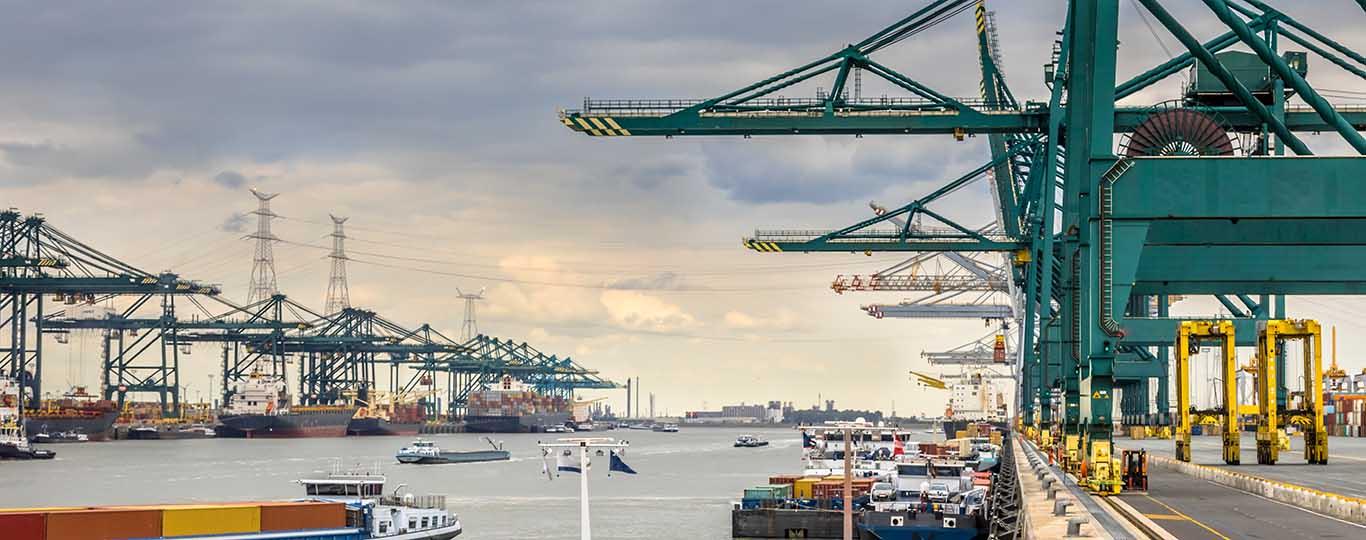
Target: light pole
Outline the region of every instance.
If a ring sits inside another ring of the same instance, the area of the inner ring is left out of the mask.
[[[560,449],[579,448],[579,470],[581,482],[580,488],[581,540],[592,540],[590,521],[588,482],[589,464],[589,454],[591,449],[602,449],[617,450],[629,447],[629,443],[625,441],[617,441],[612,438],[561,438],[556,442],[548,443],[538,441],[538,445],[544,449]]]
[[[863,430],[874,426],[861,418],[853,422],[845,421],[832,421],[826,422],[827,430],[835,429],[841,432],[844,443],[843,502],[843,540],[853,540],[853,516],[852,505],[853,501],[852,484],[853,457],[852,452],[852,440],[855,433],[862,434]]]

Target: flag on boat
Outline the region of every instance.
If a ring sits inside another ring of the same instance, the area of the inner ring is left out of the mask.
[[[609,471],[621,472],[627,474],[637,474],[635,470],[625,463],[622,458],[625,450],[613,450],[610,457]]]
[[[816,446],[814,438],[806,431],[804,429],[801,433],[802,438],[802,442],[803,448],[813,448]]]
[[[549,460],[550,450],[542,447],[542,474],[546,475],[550,481],[554,479],[554,474],[550,471],[549,464]]]
[[[557,463],[557,470],[561,472],[582,473],[579,462],[571,449],[565,448],[558,453],[556,457]]]
[[[897,456],[904,455],[905,451],[904,443],[899,434],[894,434],[894,441],[893,456]]]

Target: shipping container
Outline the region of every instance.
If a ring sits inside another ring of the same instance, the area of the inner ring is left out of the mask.
[[[808,499],[813,498],[813,485],[821,480],[818,478],[803,478],[793,483],[793,498]]]
[[[46,536],[46,530],[45,525],[46,521],[44,513],[37,512],[29,513],[8,513],[0,514],[0,531],[3,531],[3,537],[12,540],[44,540]]]
[[[86,509],[67,511],[55,511],[47,514],[46,527],[46,540],[120,540],[132,538],[157,538],[163,536],[162,522],[163,518],[161,510],[152,508],[121,508],[119,509]]]
[[[169,506],[164,508],[162,526],[163,536],[168,537],[257,532],[261,531],[261,509],[254,505],[188,505],[186,506]]]
[[[797,474],[783,474],[769,477],[769,484],[792,484],[804,476]]]
[[[260,531],[284,531],[308,529],[325,529],[346,527],[345,503],[299,502],[284,502],[280,503],[260,503]]]

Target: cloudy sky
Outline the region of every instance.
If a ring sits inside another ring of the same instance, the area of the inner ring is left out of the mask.
[[[488,290],[479,315],[479,330],[573,357],[615,381],[637,376],[668,412],[773,399],[813,405],[820,395],[843,406],[941,412],[944,395],[915,387],[905,375],[924,351],[952,348],[988,333],[982,322],[872,320],[858,305],[898,301],[898,294],[835,294],[827,288],[833,275],[876,271],[897,261],[896,256],[759,254],[740,249],[739,238],[757,227],[834,227],[866,218],[870,199],[895,207],[988,159],[985,139],[918,138],[594,139],[563,129],[555,112],[594,98],[698,98],[718,95],[855,42],[914,9],[919,2],[869,2],[793,10],[792,2],[639,2],[107,2],[7,2],[0,42],[0,204],[48,216],[53,225],[139,267],[222,284],[228,297],[244,301],[252,257],[249,186],[276,193],[277,268],[283,293],[320,308],[327,288],[327,214],[349,216],[351,301],[409,326],[425,322],[458,336],[463,311],[454,291]],[[881,54],[881,60],[949,95],[970,96],[978,91],[971,15],[963,15]],[[1041,70],[1063,15],[1064,2],[996,2],[1006,72],[1018,97],[1044,99]],[[1178,46],[1170,36],[1154,37],[1129,2],[1122,2],[1121,77],[1138,73]],[[1286,4],[1293,15],[1359,50],[1364,49],[1361,9],[1351,0],[1323,0],[1308,8]],[[1343,326],[1344,363],[1358,368],[1366,303],[1291,299],[1296,313]],[[96,382],[96,338],[89,336],[49,349],[49,387]],[[957,217],[986,224],[990,198],[980,184],[946,202]],[[1166,2],[1202,38],[1222,31],[1198,1]],[[1322,87],[1361,91],[1361,84],[1324,62],[1311,60],[1311,79]],[[210,350],[191,358],[182,377],[195,397],[217,363]],[[1177,79],[1128,100],[1143,105],[1177,97]],[[887,92],[870,81],[865,96]]]

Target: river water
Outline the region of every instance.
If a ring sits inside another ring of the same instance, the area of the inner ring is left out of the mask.
[[[127,441],[50,445],[59,457],[49,462],[0,462],[0,507],[175,503],[289,499],[304,496],[295,479],[325,471],[340,458],[349,466],[381,467],[391,491],[402,483],[413,493],[446,494],[449,508],[458,514],[465,527],[464,539],[570,539],[579,538],[579,476],[567,473],[551,481],[544,475],[537,441],[557,437],[549,434],[497,434],[512,454],[511,461],[452,465],[398,465],[393,454],[410,440],[397,437],[268,440],[214,439],[172,441]],[[729,502],[740,498],[745,487],[766,483],[771,474],[800,472],[800,437],[791,429],[684,428],[676,434],[624,429],[591,434],[627,440],[632,444],[624,459],[638,475],[607,474],[607,458],[595,458],[589,482],[595,539],[730,539]],[[445,450],[470,450],[488,448],[476,434],[426,435]],[[751,432],[772,442],[765,448],[732,448],[736,435]]]

